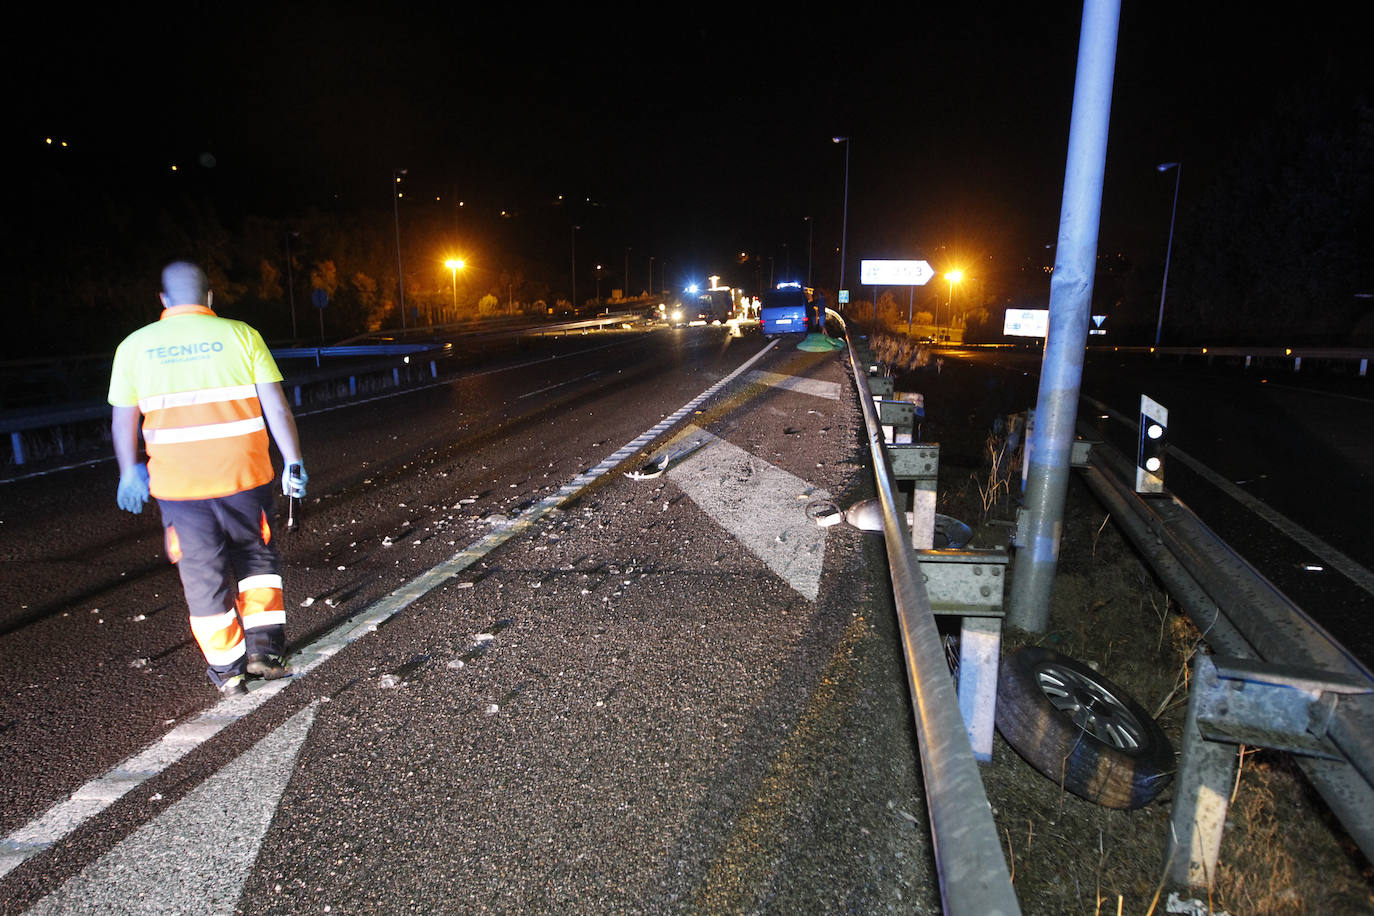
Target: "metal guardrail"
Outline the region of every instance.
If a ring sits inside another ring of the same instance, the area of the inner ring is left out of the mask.
[[[1355,363],[1359,377],[1367,377],[1370,359],[1374,357],[1374,349],[1364,348],[1307,346],[1292,347],[1274,346],[1115,346],[1096,344],[1089,348],[1094,351],[1110,350],[1121,353],[1161,356],[1167,355],[1189,357],[1241,359],[1247,367],[1255,360],[1280,361],[1290,364],[1293,371],[1300,371],[1304,359]]]
[[[297,369],[284,373],[283,387],[294,405],[299,409],[307,400],[331,401],[384,387],[399,387],[417,377],[436,378],[438,373],[437,360],[451,353],[451,347],[397,345],[393,347],[358,347],[312,348],[300,351],[273,350],[274,358],[284,362],[290,358],[317,359],[317,354],[355,358],[377,356],[390,357],[401,356],[400,362],[393,358],[369,364],[311,371]],[[68,441],[92,436],[104,437],[110,421],[110,406],[103,402],[0,413],[0,434],[9,436],[11,464],[22,467],[38,449],[39,440],[46,436],[43,448],[65,454]],[[409,361],[414,355],[429,355],[428,365]]]
[[[1220,656],[1257,660],[1271,666],[1283,666],[1291,674],[1324,674],[1331,679],[1374,686],[1374,676],[1326,631],[1211,530],[1186,505],[1171,497],[1142,498],[1133,491],[1134,465],[1114,450],[1094,441],[1085,466],[1080,468],[1082,478],[1203,634],[1203,639]],[[1294,760],[1364,854],[1374,859],[1374,693],[1328,694],[1321,716],[1301,725],[1335,749],[1337,760],[1296,753]]]
[[[853,375],[863,412],[883,521],[883,530],[908,676],[943,908],[947,913],[972,916],[1021,913],[990,807],[960,709],[955,686],[909,534],[897,506],[894,482],[884,446],[884,437],[864,369],[841,316],[830,310],[831,319],[845,329]]]
[[[437,377],[436,361],[454,354],[452,343],[415,342],[397,341],[366,344],[346,343],[332,346],[273,348],[273,357],[280,363],[312,360],[320,368],[326,358],[362,359],[400,357],[401,364],[387,362],[312,373],[291,372],[282,385],[291,392],[292,402],[299,408],[303,403],[303,391],[310,386],[323,389],[337,387],[338,391],[330,399],[355,396],[373,380],[390,378],[392,386],[401,386],[403,374],[413,374],[412,358],[428,358],[430,378]],[[64,448],[63,428],[109,422],[110,408],[102,403],[55,406],[0,414],[0,435],[8,435],[10,442],[10,461],[17,466],[24,465],[34,450],[32,436],[52,430],[56,450],[61,454]],[[585,319],[469,333],[464,336],[487,339],[552,335],[617,326],[640,320],[636,314],[610,313]]]

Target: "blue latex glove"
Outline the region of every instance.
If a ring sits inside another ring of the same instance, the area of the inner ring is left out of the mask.
[[[285,468],[282,477],[282,491],[285,496],[296,498],[301,498],[305,496],[308,477],[302,462],[288,464]]]
[[[117,503],[120,508],[131,513],[139,514],[149,498],[149,479],[146,464],[140,463],[133,466],[121,475],[117,491]]]

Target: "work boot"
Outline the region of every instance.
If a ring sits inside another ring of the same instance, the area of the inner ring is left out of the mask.
[[[279,656],[259,655],[248,655],[246,662],[246,670],[249,675],[269,680],[277,679],[289,676],[293,673],[290,668],[285,665],[284,659]]]
[[[245,694],[248,692],[246,681],[243,675],[234,675],[225,681],[218,689],[222,698],[230,698]]]

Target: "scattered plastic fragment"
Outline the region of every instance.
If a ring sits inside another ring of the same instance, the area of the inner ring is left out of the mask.
[[[626,472],[625,476],[635,480],[653,479],[662,475],[673,462],[679,461],[694,452],[707,442],[704,438],[673,450],[663,452],[649,461],[638,470]]]
[[[1165,912],[1172,914],[1183,914],[1183,916],[1229,916],[1227,912],[1214,910],[1206,903],[1196,898],[1185,900],[1180,898],[1178,892],[1170,892]]]

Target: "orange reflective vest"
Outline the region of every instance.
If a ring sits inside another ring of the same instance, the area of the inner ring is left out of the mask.
[[[149,459],[150,493],[158,499],[206,499],[224,496],[265,484],[273,479],[267,428],[256,392],[256,384],[280,382],[282,377],[259,332],[243,322],[219,317],[207,306],[181,305],[164,310],[159,321],[133,332],[116,349],[108,401],[114,406],[137,406],[143,415],[143,436]]]

